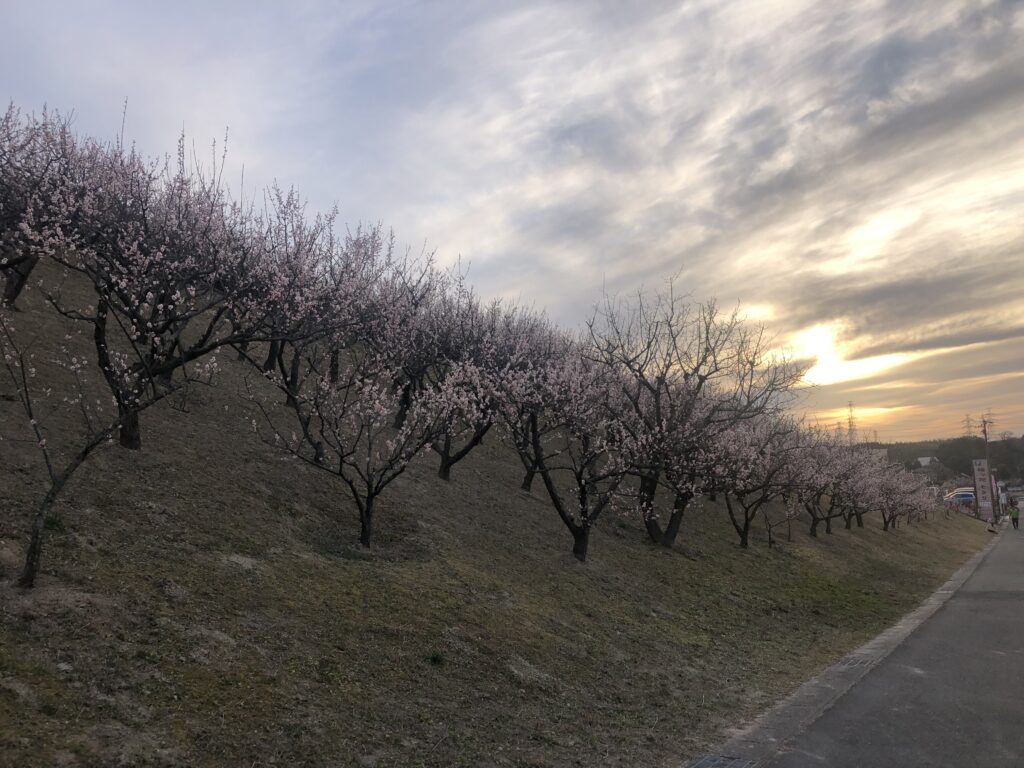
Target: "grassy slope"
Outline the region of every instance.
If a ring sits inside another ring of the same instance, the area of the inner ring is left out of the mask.
[[[435,479],[432,456],[415,465],[382,501],[376,550],[368,554],[350,545],[357,533],[351,504],[333,479],[284,458],[252,438],[244,406],[230,394],[239,386],[238,369],[229,364],[218,388],[193,392],[188,415],[164,406],[143,415],[143,453],[106,449],[74,479],[58,509],[61,521],[50,534],[38,589],[26,594],[11,587],[40,488],[38,457],[24,443],[0,442],[0,566],[0,765],[344,766],[677,765],[900,616],[985,542],[984,527],[969,519],[937,520],[885,535],[873,518],[866,529],[809,540],[801,524],[783,549],[739,551],[722,510],[711,504],[689,516],[681,534],[682,551],[668,552],[646,546],[636,520],[610,516],[593,537],[591,562],[581,566],[568,555],[570,539],[536,487],[533,497],[518,490],[518,462],[494,439],[456,468],[450,485]],[[29,304],[22,323],[52,323]],[[13,403],[0,398],[0,419],[16,419]]]

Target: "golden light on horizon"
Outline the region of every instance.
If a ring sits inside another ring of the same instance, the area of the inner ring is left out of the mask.
[[[913,406],[894,406],[890,407],[855,407],[854,413],[859,425],[867,429],[875,427],[888,427],[891,423],[887,418],[893,416],[913,410]],[[845,424],[849,415],[848,407],[822,410],[815,413],[814,416],[820,423],[829,424],[837,422]]]

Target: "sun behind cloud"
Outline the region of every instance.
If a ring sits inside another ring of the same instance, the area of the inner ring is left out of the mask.
[[[837,343],[837,327],[833,324],[818,324],[794,334],[792,341],[792,354],[796,359],[815,360],[803,379],[808,383],[821,386],[871,377],[921,357],[921,353],[894,353],[855,359],[847,359],[841,344]]]

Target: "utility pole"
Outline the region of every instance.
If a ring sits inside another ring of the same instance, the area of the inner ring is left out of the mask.
[[[989,429],[996,424],[992,414],[991,409],[987,409],[982,415],[981,420],[981,429],[984,442],[986,464],[988,465],[989,483],[994,486],[993,478],[994,472],[991,464],[989,440]],[[1001,512],[998,497],[998,487],[996,486],[990,489],[990,493],[992,493],[993,521],[997,523]]]
[[[854,404],[852,400],[848,402],[848,412],[847,429],[849,446],[853,447],[855,440],[855,433],[856,425],[855,427]]]

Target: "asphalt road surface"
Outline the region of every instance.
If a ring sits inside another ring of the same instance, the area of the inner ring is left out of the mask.
[[[1024,531],[1008,530],[962,587],[941,608],[802,733],[789,740],[777,756],[757,763],[759,768],[918,768],[949,766],[960,768],[1021,768],[1024,764]]]

